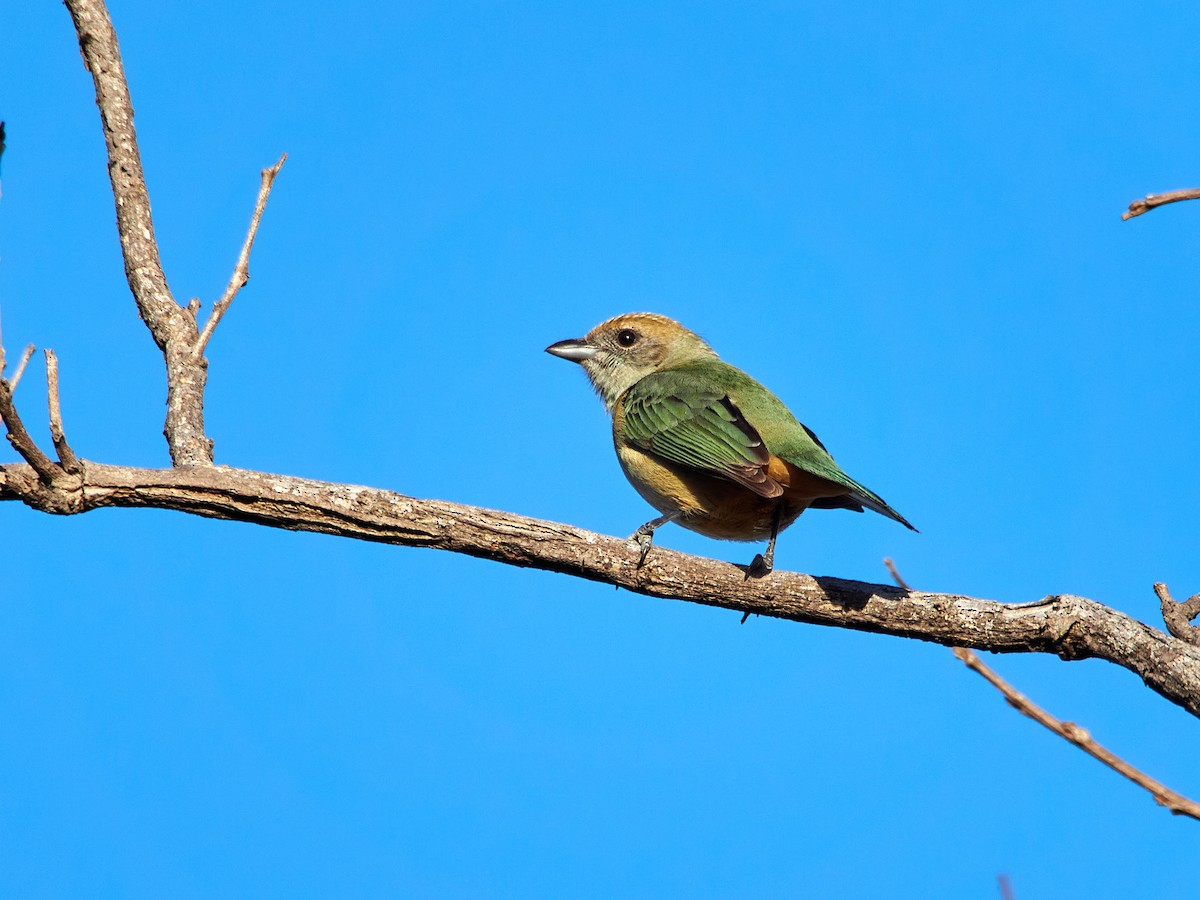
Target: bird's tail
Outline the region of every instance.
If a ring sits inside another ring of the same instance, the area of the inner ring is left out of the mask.
[[[894,520],[915,532],[919,531],[899,513],[876,494],[860,486],[859,490],[850,495],[864,507]]]
[[[851,489],[849,493],[835,497],[817,499],[810,504],[814,508],[842,508],[862,512],[865,508],[894,520],[915,532],[919,531],[899,513],[876,494],[864,486],[847,477],[843,480]]]

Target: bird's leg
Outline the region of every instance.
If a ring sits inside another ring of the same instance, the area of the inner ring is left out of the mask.
[[[782,498],[777,505],[773,515],[771,532],[768,545],[765,554],[758,554],[750,564],[748,574],[755,577],[761,577],[770,573],[773,569],[773,560],[776,541],[783,516],[784,505]]]
[[[675,519],[679,515],[677,511],[660,516],[646,523],[631,535],[628,540],[636,544],[642,550],[636,567],[640,568],[643,566],[652,545],[654,532],[661,526]]]

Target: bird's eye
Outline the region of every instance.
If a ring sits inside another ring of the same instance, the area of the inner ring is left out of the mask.
[[[632,346],[639,340],[639,335],[634,329],[622,329],[617,336],[617,341],[620,346],[627,348]]]

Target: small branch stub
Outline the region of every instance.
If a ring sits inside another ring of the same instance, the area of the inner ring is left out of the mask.
[[[1155,208],[1172,203],[1200,198],[1200,189],[1184,189],[1158,194],[1149,194],[1143,199],[1136,200],[1130,203],[1127,211],[1122,213],[1122,219],[1127,220],[1145,213]]]
[[[62,424],[58,380],[58,365],[56,356],[53,350],[46,348],[45,353],[47,372],[47,386],[50,433],[60,464],[65,472],[76,475],[81,469],[78,459],[67,442]]]
[[[1200,593],[1194,595],[1184,602],[1174,602],[1165,583],[1156,583],[1153,588],[1160,600],[1162,614],[1168,630],[1173,636],[1200,646],[1200,627],[1189,624],[1200,614]]]
[[[75,491],[82,485],[82,466],[62,435],[61,417],[58,395],[57,361],[52,350],[46,350],[48,394],[51,433],[59,458],[57,465],[44,453],[29,434],[17,410],[13,395],[14,383],[3,377],[6,364],[4,345],[0,342],[0,421],[3,425],[6,439],[36,475],[36,480],[20,498],[31,505],[49,512],[65,514],[80,511]],[[15,375],[20,376],[32,354],[33,346],[28,345]],[[0,464],[0,495],[4,484],[4,477],[11,471],[11,467]]]
[[[0,419],[5,427],[7,439],[13,448],[30,466],[44,485],[51,485],[61,473],[61,469],[40,450],[29,434],[17,411],[13,398],[12,384],[6,379],[0,377]],[[0,348],[0,360],[3,360],[3,352]]]

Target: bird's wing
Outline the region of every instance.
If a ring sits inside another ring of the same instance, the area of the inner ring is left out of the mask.
[[[779,497],[783,491],[781,485],[767,475],[766,469],[771,455],[759,434],[724,392],[698,385],[693,379],[668,371],[644,377],[623,396],[624,438],[633,445],[673,463],[737,482],[766,498]]]
[[[861,512],[866,508],[892,519],[912,530],[918,530],[878,495],[846,474],[837,464],[814,433],[806,426],[800,425],[808,440],[800,439],[790,441],[778,451],[780,457],[809,473],[846,488],[846,493],[835,497],[819,498],[810,503],[813,508],[843,508]]]

